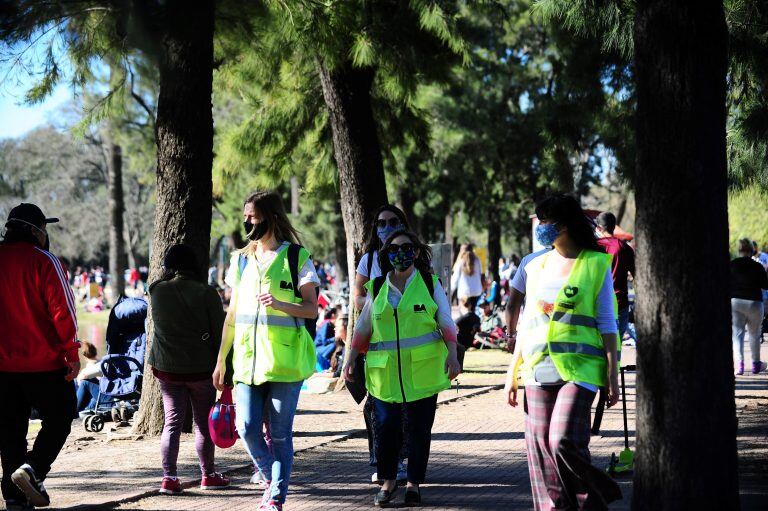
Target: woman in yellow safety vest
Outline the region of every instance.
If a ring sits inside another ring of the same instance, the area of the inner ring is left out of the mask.
[[[385,257],[394,269],[386,274],[368,282],[366,302],[356,325],[351,348],[346,358],[343,377],[351,382],[357,354],[366,351],[366,387],[374,400],[378,443],[376,449],[378,477],[384,481],[373,505],[387,507],[392,503],[397,489],[396,479],[401,438],[401,416],[404,408],[409,417],[407,431],[409,448],[405,505],[418,505],[421,501],[419,486],[425,479],[438,392],[447,388],[460,371],[456,350],[456,331],[447,297],[437,277],[431,272],[431,250],[412,232],[403,231],[390,234],[380,252],[380,259]]]
[[[573,196],[555,195],[540,202],[535,209],[539,223],[535,234],[541,245],[555,248],[532,259],[526,267],[526,305],[517,334],[517,343],[506,381],[505,396],[511,406],[517,406],[518,376],[523,380],[525,387],[527,452],[535,511],[553,511],[557,509],[607,509],[607,503],[621,498],[621,492],[615,482],[602,471],[591,465],[589,452],[591,404],[599,387],[608,388],[608,406],[612,406],[618,401],[617,317],[611,270],[611,256],[603,252],[596,241],[594,226]]]
[[[280,197],[274,192],[256,192],[246,199],[244,205],[244,227],[249,242],[247,246],[233,255],[225,282],[232,288],[233,292],[223,331],[222,342],[213,379],[218,390],[224,389],[227,357],[232,350],[233,381],[235,385],[237,429],[253,461],[266,479],[266,488],[259,511],[281,511],[287,492],[293,460],[293,421],[303,380],[313,374],[316,357],[313,341],[305,326],[305,320],[314,320],[317,315],[316,287],[320,284],[308,251],[300,246],[298,234],[289,221]],[[268,448],[262,432],[264,414],[268,415],[273,449]]]
[[[380,265],[379,251],[388,237],[395,232],[409,230],[409,223],[404,211],[392,204],[385,204],[377,210],[370,225],[364,253],[361,258],[357,268],[352,294],[355,307],[358,311],[362,309],[366,303],[367,291],[365,285],[370,281],[391,270],[392,266],[387,257],[381,258],[381,262],[384,266]],[[369,451],[369,464],[373,467],[377,466],[376,449],[378,442],[376,435],[376,417],[372,398],[369,394],[363,408]],[[408,456],[408,443],[404,440],[399,455],[397,478],[399,483],[405,483],[407,479],[406,465],[405,461]],[[407,413],[402,414],[403,432],[405,433],[407,425]],[[380,479],[378,472],[374,472],[371,478],[372,482],[379,483]],[[361,355],[356,362],[364,365],[365,356]]]

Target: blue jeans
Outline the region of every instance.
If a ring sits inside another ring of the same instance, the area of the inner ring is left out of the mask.
[[[618,310],[618,321],[619,339],[620,344],[623,340],[624,335],[627,331],[629,323],[629,307]]]
[[[236,416],[238,433],[254,463],[258,468],[271,482],[270,490],[271,499],[282,504],[286,497],[291,473],[294,453],[292,428],[301,388],[303,381],[286,383],[268,382],[257,386],[237,383],[235,388],[236,400]],[[262,428],[265,411],[268,415],[273,452],[267,447]]]
[[[77,411],[79,412],[84,410],[95,409],[98,395],[99,393],[99,384],[91,380],[83,380],[76,384],[77,388],[76,392],[77,402]]]

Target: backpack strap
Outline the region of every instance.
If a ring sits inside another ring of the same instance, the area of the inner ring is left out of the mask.
[[[418,270],[423,280],[426,285],[429,292],[430,297],[433,297],[434,293],[434,282],[432,276],[432,274],[428,272],[423,270]]]
[[[369,278],[371,273],[373,262],[373,252],[367,252],[366,255],[368,256],[367,261],[367,274]]]
[[[243,254],[239,254],[238,258],[238,262],[239,274],[241,278],[248,263],[248,257]]]
[[[383,276],[376,277],[373,282],[372,291],[372,300],[375,301],[381,288],[386,280],[386,275],[381,275]]]
[[[291,243],[288,248],[287,258],[291,276],[294,293],[297,298],[302,298],[302,296],[298,286],[299,282],[299,256],[301,245]]]

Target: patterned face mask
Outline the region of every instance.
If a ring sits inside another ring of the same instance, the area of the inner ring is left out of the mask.
[[[559,235],[559,232],[555,223],[548,224],[540,224],[536,227],[535,234],[538,242],[543,246],[547,247],[551,247],[556,239]]]
[[[406,250],[400,249],[394,252],[391,251],[387,254],[392,265],[396,270],[401,272],[405,271],[414,264],[415,254],[415,250],[411,248]]]

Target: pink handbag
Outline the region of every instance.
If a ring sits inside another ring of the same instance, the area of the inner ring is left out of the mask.
[[[220,398],[213,406],[209,414],[208,424],[211,437],[215,445],[220,448],[228,448],[234,445],[239,436],[236,427],[236,419],[235,406],[232,400],[232,390],[226,386]]]

